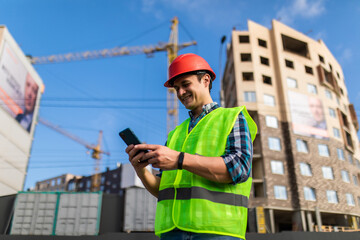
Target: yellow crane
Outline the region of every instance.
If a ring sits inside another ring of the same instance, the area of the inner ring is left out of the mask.
[[[63,129],[59,126],[52,123],[42,118],[39,118],[38,122],[54,130],[63,135],[68,137],[73,140],[86,147],[87,149],[92,151],[91,154],[92,158],[95,160],[95,164],[94,173],[92,177],[91,190],[92,192],[97,191],[100,189],[100,163],[102,156],[102,154],[108,155],[109,157],[110,153],[102,150],[101,149],[102,137],[103,133],[100,129],[97,144],[91,144],[77,136],[73,135],[75,134],[70,133]]]
[[[150,56],[156,52],[167,51],[168,65],[177,57],[179,50],[189,46],[196,45],[196,41],[187,42],[179,44],[178,41],[178,26],[179,22],[177,17],[175,17],[171,21],[170,36],[167,43],[159,43],[155,45],[139,46],[125,47],[127,46],[120,47],[116,47],[109,49],[105,49],[72,53],[60,54],[38,57],[28,56],[32,65],[67,62],[85,60],[106,58],[122,56],[144,54]],[[178,102],[175,90],[173,88],[169,88],[167,94],[167,134],[178,125]],[[95,175],[98,173],[96,170]]]

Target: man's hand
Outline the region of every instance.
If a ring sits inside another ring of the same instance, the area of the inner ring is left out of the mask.
[[[143,162],[139,162],[145,159],[143,157],[145,153],[143,152],[136,153],[140,150],[136,149],[135,150],[135,145],[129,145],[125,150],[126,152],[129,156],[129,160],[134,168],[137,174],[142,174],[145,169],[146,166],[150,164],[147,161]]]
[[[178,165],[178,157],[180,153],[169,148],[161,145],[145,144],[139,144],[134,146],[133,150],[137,151],[140,150],[149,150],[149,152],[141,156],[143,160],[147,159],[148,160],[148,164],[152,164],[153,167],[162,169],[163,170],[172,170],[177,169]]]

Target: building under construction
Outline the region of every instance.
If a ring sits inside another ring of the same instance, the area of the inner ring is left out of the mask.
[[[340,65],[322,40],[317,41],[273,19],[272,30],[248,20],[248,30],[233,30],[230,43],[227,50],[227,60],[223,78],[221,83],[223,100],[225,107],[231,107],[245,105],[256,122],[259,130],[254,143],[254,153],[252,169],[253,184],[250,202],[249,230],[272,233],[286,230],[301,231],[316,231],[321,225],[323,229],[338,229],[342,227],[358,229],[360,217],[360,154],[357,133],[359,126],[354,107],[349,101],[344,74]]]

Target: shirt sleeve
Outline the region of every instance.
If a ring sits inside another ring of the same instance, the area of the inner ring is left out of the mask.
[[[244,182],[247,180],[251,173],[252,160],[253,154],[253,147],[250,133],[248,125],[244,115],[240,112],[232,130],[228,137],[226,145],[225,154],[222,156],[223,158],[229,173],[232,179],[234,184]]]

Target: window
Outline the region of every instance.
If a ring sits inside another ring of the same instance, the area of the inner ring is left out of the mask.
[[[330,90],[326,89],[325,90],[325,94],[328,99],[332,99],[332,94]]]
[[[269,66],[269,59],[264,57],[261,57],[260,55],[260,60],[261,64]]]
[[[75,190],[75,183],[74,182],[70,182],[68,186],[68,190],[71,191]]]
[[[329,150],[327,145],[323,144],[318,144],[318,147],[319,155],[324,157],[328,157],[330,156],[329,154]]]
[[[258,45],[263,47],[267,48],[267,42],[265,40],[259,39],[258,40]]]
[[[239,42],[242,43],[249,43],[250,41],[250,39],[248,35],[240,35],[239,38]]]
[[[343,160],[344,161],[345,160],[344,151],[342,149],[338,149],[337,147],[337,155],[339,160]]]
[[[324,58],[323,56],[319,55],[319,61],[323,63],[325,63]]]
[[[309,53],[307,43],[299,40],[282,34],[281,36],[282,38],[283,47],[284,51],[287,51],[304,57],[309,58]]]
[[[327,190],[326,193],[328,202],[331,203],[333,203],[337,204],[338,203],[338,199],[336,191],[332,190]]]
[[[255,92],[251,91],[246,91],[245,90],[244,95],[245,102],[256,102],[256,97]]]
[[[329,109],[329,115],[334,118],[336,118],[336,113],[334,109],[330,108]]]
[[[117,178],[117,173],[113,173],[113,178]]]
[[[351,154],[348,154],[348,160],[350,164],[354,164],[353,158]]]
[[[331,167],[325,166],[323,166],[322,169],[323,176],[325,179],[329,179],[333,180],[334,178],[333,172]]]
[[[308,84],[307,86],[308,92],[313,94],[317,94],[317,87],[316,86],[312,84]]]
[[[100,188],[101,191],[104,191],[104,185],[101,185]]]
[[[105,176],[103,176],[105,175],[101,176],[101,184],[104,184],[105,180]]]
[[[336,97],[337,104],[340,105],[340,101],[338,97]]]
[[[244,72],[242,73],[243,77],[243,81],[253,81],[254,79],[253,72]]]
[[[86,183],[86,188],[89,189],[90,189],[91,185],[91,181],[89,178]]]
[[[329,62],[329,67],[331,72],[333,69],[331,64]]]
[[[241,56],[241,61],[244,62],[252,61],[251,54],[246,53],[242,53]]]
[[[355,158],[356,165],[359,170],[360,168],[360,161],[356,159]]]
[[[275,106],[275,100],[274,96],[268,95],[269,94],[264,94],[264,104],[270,106]]]
[[[312,74],[313,76],[313,68],[309,67],[310,66],[305,66],[305,72],[309,74]]]
[[[352,149],[353,145],[351,135],[347,132],[345,131],[346,138],[346,142]]]
[[[266,126],[274,128],[278,128],[278,122],[276,117],[272,116],[265,116]]]
[[[348,205],[351,206],[355,206],[355,203],[353,195],[349,193],[344,194],[346,195],[346,200]]]
[[[272,160],[270,163],[271,163],[271,169],[272,173],[277,174],[284,174],[284,169],[283,162],[281,161]]]
[[[286,67],[294,69],[294,65],[293,61],[292,61],[285,59],[285,63]]]
[[[287,80],[287,86],[290,88],[297,88],[298,86],[297,85],[297,81],[295,79],[291,78],[288,77]]]
[[[339,72],[336,72],[338,78],[340,79],[340,75]]]
[[[262,76],[264,85],[265,84],[273,85],[272,84],[272,82],[271,77],[263,75]]]
[[[305,185],[304,190],[304,196],[305,200],[312,201],[316,201],[315,189],[314,188],[306,187]]]
[[[342,180],[347,183],[350,183],[350,179],[349,174],[346,170],[341,170],[341,172]]]
[[[312,173],[310,164],[301,162],[300,165],[300,171],[301,175],[306,176],[312,176]]]
[[[269,137],[268,139],[268,143],[269,149],[277,151],[280,151],[281,149],[280,139],[278,138],[273,137]]]
[[[300,152],[304,153],[308,153],[308,149],[307,142],[303,140],[299,139],[296,140],[297,151]]]
[[[116,189],[117,185],[116,184],[112,184],[112,188],[115,189]]]
[[[275,185],[274,187],[274,191],[275,199],[286,200],[287,200],[287,194],[286,187],[284,186]]]
[[[359,185],[357,176],[355,175],[353,175],[353,181],[356,186],[358,186]]]
[[[333,127],[333,131],[334,137],[339,138],[340,138],[340,130],[337,128]]]
[[[342,88],[339,88],[340,90],[341,95],[344,95],[344,92]]]

